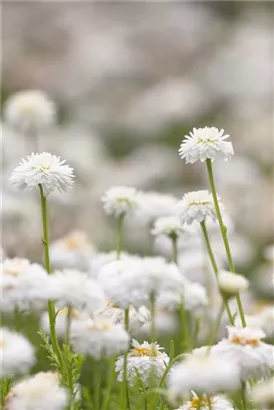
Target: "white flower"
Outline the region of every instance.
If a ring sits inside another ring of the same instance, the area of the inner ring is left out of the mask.
[[[9,97],[5,104],[4,111],[4,117],[6,122],[13,128],[23,132],[36,132],[54,123],[56,111],[54,105],[43,92],[36,90],[32,90],[28,91],[21,91],[14,94]]]
[[[94,254],[94,249],[93,245],[89,241],[86,233],[81,231],[73,231],[68,234],[52,243],[50,247],[50,253],[52,266],[58,269],[68,268],[81,269],[85,270],[89,268],[90,260]]]
[[[163,348],[162,348],[156,343],[152,343],[150,344],[146,341],[140,344],[135,340],[132,341],[133,348],[129,351],[127,359],[127,376],[129,384],[132,388],[136,384],[138,376],[139,376],[146,387],[148,387],[150,383],[151,378],[153,377],[158,380],[161,378],[169,362],[169,358],[166,353],[162,352]],[[119,356],[116,362],[116,366],[115,370],[119,373],[117,379],[119,382],[123,381],[124,356]]]
[[[177,331],[178,327],[178,318],[176,314],[167,310],[156,308],[155,317],[155,325],[156,335],[173,334]],[[139,332],[136,332],[136,334],[150,336],[151,332],[151,311],[144,306],[142,306],[139,310],[141,326],[139,328]]]
[[[21,374],[28,372],[35,362],[35,358],[34,349],[27,339],[23,336],[18,333],[16,333],[5,328],[1,328],[0,333],[1,338],[0,342],[1,352],[1,377],[13,377],[14,375]]]
[[[117,260],[117,250],[106,253],[98,253],[91,259],[89,269],[89,274],[93,277],[97,278],[101,269],[106,265]],[[121,252],[120,259],[121,260],[131,260],[135,258],[137,257],[133,255],[131,255],[125,252]]]
[[[102,198],[103,206],[106,213],[110,215],[115,215],[113,216],[118,217],[126,214],[130,211],[137,206],[137,193],[135,188],[120,186],[115,186],[108,189]]]
[[[62,271],[57,271],[52,277],[54,281],[57,294],[57,302],[60,307],[71,306],[77,309],[85,309],[90,312],[97,310],[103,307],[106,301],[103,289],[97,283],[97,282],[90,278],[84,273],[76,270],[66,269]]]
[[[46,152],[39,154],[35,154],[33,153],[22,160],[18,167],[15,168],[10,178],[10,180],[16,189],[23,190],[27,188],[31,191],[36,189],[40,183],[43,187],[44,195],[47,196],[52,192],[56,190],[63,193],[73,186],[73,179],[74,177],[72,168],[65,164],[66,160],[59,160],[61,158]]]
[[[10,410],[64,410],[68,404],[68,398],[69,398],[67,390],[59,385],[58,376],[57,374],[50,372],[40,372],[31,377],[17,383],[13,386],[8,395],[5,402],[5,409]]]
[[[217,393],[229,391],[237,389],[240,385],[239,372],[238,366],[233,362],[226,360],[226,358],[208,355],[206,351],[196,352],[188,356],[183,362],[176,364],[170,373],[168,380],[169,390],[169,397],[173,400],[185,399],[189,395],[189,391],[193,390],[197,392],[197,394],[207,394],[212,395]]]
[[[266,336],[263,331],[259,329],[246,327],[244,328],[228,327],[228,338],[223,340],[211,348],[211,354],[220,356],[231,363],[235,363],[239,368],[241,373],[240,375],[242,381],[247,381],[251,379],[259,379],[268,375],[274,368],[274,347],[263,342],[260,340]]]
[[[138,222],[149,224],[156,219],[161,217],[174,215],[176,212],[176,208],[177,198],[172,195],[168,194],[164,194],[156,192],[152,192],[139,192],[137,196],[138,204],[138,208],[135,214],[135,218],[136,218]]]
[[[41,265],[35,263],[31,264],[29,260],[19,258],[5,259],[1,265],[2,277],[1,284],[2,298],[1,305],[2,311],[7,312],[13,311],[16,307],[20,310],[35,310],[44,308],[48,299],[54,299],[56,295],[56,291],[53,285],[52,277],[45,271]]]
[[[218,279],[219,287],[222,293],[229,297],[235,296],[239,293],[247,289],[249,285],[249,281],[246,278],[241,275],[236,274],[228,271],[223,270],[219,272]]]
[[[59,308],[59,306],[56,307],[57,314],[55,320],[55,327],[56,333],[59,338],[64,339],[66,335],[67,327],[67,318],[69,310],[70,309],[70,327],[75,322],[83,320],[87,320],[90,316],[89,312],[83,311],[79,311],[74,308]],[[50,333],[50,326],[48,312],[42,314],[40,322],[43,330],[49,335]]]
[[[197,129],[195,127],[191,133],[190,131],[190,136],[186,135],[181,145],[179,150],[179,154],[182,159],[185,159],[186,163],[196,163],[199,159],[202,163],[207,159],[215,160],[218,157],[222,157],[226,160],[229,160],[234,153],[232,143],[225,141],[230,135],[224,135],[224,130],[219,130],[215,127],[205,127]]]
[[[85,354],[86,353],[90,356],[96,359],[100,359],[103,355],[109,357],[116,355],[126,350],[128,345],[129,338],[128,333],[124,330],[122,326],[113,324],[109,321],[97,318],[94,320],[77,321],[71,325],[71,343],[74,348],[81,353]]]
[[[172,237],[176,237],[183,233],[185,230],[182,226],[178,217],[174,216],[169,216],[165,217],[161,217],[155,220],[154,227],[151,231],[152,235],[158,236],[159,235],[166,235]]]
[[[225,398],[221,396],[205,396],[205,395],[198,397],[197,394],[192,391],[191,394],[192,392],[193,397],[191,401],[188,401],[177,409],[175,410],[193,410],[197,409],[202,410],[233,410],[233,406],[231,402],[230,402]],[[210,407],[208,401],[208,399],[210,402]]]
[[[274,377],[273,377],[268,380],[264,380],[263,382],[256,384],[251,393],[251,398],[252,400],[260,409],[265,410],[272,410],[274,407]]]
[[[183,196],[182,200],[178,202],[178,208],[180,215],[181,224],[190,224],[196,221],[200,223],[204,221],[207,217],[216,222],[217,218],[212,194],[205,190],[200,190],[187,193]],[[223,206],[219,200],[219,204],[222,212]]]

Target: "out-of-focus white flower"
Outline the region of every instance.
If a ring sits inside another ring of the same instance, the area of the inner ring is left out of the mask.
[[[10,410],[31,410],[35,409],[44,410],[62,410],[67,407],[69,396],[67,390],[59,385],[58,374],[51,372],[39,372],[33,376],[17,383],[12,387],[5,401],[5,409]]]
[[[181,224],[191,224],[195,221],[200,223],[204,221],[207,217],[215,221],[217,220],[217,217],[214,205],[213,196],[209,191],[205,190],[200,190],[187,193],[183,196],[182,200],[178,202],[178,208],[180,216]],[[219,204],[222,210],[224,209],[219,199]]]
[[[261,339],[265,337],[264,332],[260,329],[246,327],[244,328],[228,327],[228,338],[223,340],[211,348],[211,354],[220,356],[224,359],[231,363],[235,363],[240,369],[240,376],[242,381],[247,381],[251,379],[259,379],[268,376],[274,368],[274,346],[262,342]]]
[[[116,355],[126,350],[128,345],[129,337],[128,333],[124,330],[122,326],[113,324],[109,321],[97,318],[94,320],[89,319],[87,320],[74,322],[71,327],[71,343],[74,348],[81,353],[86,354],[96,359],[100,359],[103,355],[109,357]]]
[[[138,208],[136,211],[135,216],[136,220],[143,224],[151,224],[155,219],[166,216],[170,216],[176,214],[176,208],[177,198],[172,195],[168,194],[164,194],[156,192],[149,192],[139,192],[137,197],[138,201]]]
[[[139,375],[144,385],[148,387],[151,379],[152,378],[159,380],[162,376],[169,362],[169,358],[166,353],[162,352],[163,348],[162,348],[156,343],[152,343],[144,342],[140,344],[135,340],[132,341],[133,348],[129,351],[127,359],[127,376],[130,387],[136,385],[137,380]],[[123,379],[124,356],[121,356],[117,358],[115,371],[119,373],[118,374],[117,380],[121,382]]]
[[[127,214],[130,211],[137,206],[137,193],[135,188],[128,187],[122,186],[115,186],[108,189],[102,198],[103,206],[105,212],[109,215],[113,215],[116,217]]]
[[[174,333],[178,328],[178,319],[177,315],[173,312],[167,311],[169,310],[160,309],[156,307],[155,318],[155,327],[156,335],[166,335]],[[151,313],[149,309],[144,306],[142,306],[139,310],[140,319],[141,325],[138,330],[140,331],[135,334],[150,336],[151,332]]]
[[[169,216],[165,217],[162,217],[158,218],[155,222],[154,227],[151,231],[152,235],[158,236],[159,235],[166,235],[172,237],[176,237],[185,232],[185,228],[181,226],[180,220],[178,217],[174,216]]]
[[[117,250],[106,253],[98,253],[91,259],[89,267],[89,272],[92,277],[97,278],[98,275],[101,269],[106,265],[117,260]],[[132,260],[138,258],[138,256],[129,254],[125,252],[121,252],[120,259],[121,260],[125,261],[126,260]]]
[[[271,306],[267,306],[263,308],[257,314],[251,315],[245,315],[246,322],[248,327],[253,328],[261,328],[265,334],[267,338],[272,338],[274,335],[274,307],[273,305]],[[241,321],[239,316],[235,320],[235,326],[241,326]]]
[[[62,271],[58,271],[52,275],[52,279],[54,280],[57,297],[57,304],[62,307],[69,306],[74,307],[77,309],[85,309],[90,312],[97,310],[103,307],[106,300],[104,292],[101,286],[97,282],[90,278],[84,273],[76,270],[66,269]]]
[[[65,338],[67,329],[67,320],[68,312],[70,315],[70,327],[75,322],[89,319],[90,315],[89,312],[76,310],[75,308],[59,308],[57,305],[57,314],[55,320],[55,328],[58,338],[63,339]],[[40,322],[43,330],[48,334],[50,334],[50,325],[49,321],[48,312],[42,314]]]
[[[214,160],[219,157],[223,157],[225,160],[229,160],[234,153],[232,143],[224,140],[229,139],[229,135],[224,135],[224,130],[219,130],[215,127],[205,127],[197,129],[195,127],[191,133],[190,131],[190,136],[186,135],[179,149],[179,154],[182,159],[185,159],[186,163],[196,163],[199,159],[202,163],[207,159]]]
[[[51,262],[54,267],[58,269],[68,268],[75,269],[81,269],[85,270],[89,268],[90,261],[94,254],[95,250],[93,246],[88,239],[87,234],[81,231],[73,231],[68,234],[52,243],[50,250]]]
[[[236,296],[239,293],[247,289],[249,285],[249,281],[243,276],[223,270],[219,272],[218,279],[219,287],[221,291],[225,296],[230,297]]]
[[[207,394],[210,395],[226,392],[237,389],[240,384],[240,374],[239,367],[233,362],[219,356],[214,356],[208,355],[206,351],[202,351],[188,356],[183,362],[176,364],[170,373],[168,380],[169,389],[168,392],[171,401],[182,400],[188,397],[190,391],[193,390],[199,395]]]
[[[196,393],[192,391],[192,400],[188,401],[177,409],[175,410],[193,410],[197,409],[202,410],[233,410],[233,406],[231,402],[230,402],[225,398],[221,396],[204,396],[204,395],[199,397]],[[210,401],[210,406],[208,402],[208,401]]]
[[[48,97],[42,92],[38,90],[30,90],[28,91],[21,91],[14,94],[9,97],[5,104],[4,111],[4,116],[6,123],[15,129],[24,132],[35,132],[47,127],[55,122],[56,111],[54,103],[48,99]]]
[[[274,407],[274,377],[273,377],[268,380],[264,380],[263,382],[259,383],[255,386],[251,392],[251,399],[255,404],[257,406],[262,410],[272,410]]]
[[[27,372],[32,367],[35,362],[35,356],[33,347],[25,337],[18,333],[11,331],[6,328],[1,328],[0,333],[1,341],[0,339],[1,355],[1,377],[13,377],[14,375],[23,374]]]
[[[54,299],[56,295],[56,291],[53,282],[52,277],[45,271],[41,265],[35,263],[31,264],[29,260],[19,258],[5,259],[1,265],[2,277],[1,284],[2,298],[1,305],[2,311],[7,312],[13,311],[16,307],[20,310],[36,310],[44,307],[48,299]]]
[[[31,191],[37,189],[38,185],[41,184],[43,188],[44,195],[47,196],[54,191],[64,192],[71,188],[74,181],[73,169],[66,164],[64,164],[67,160],[62,160],[55,155],[45,152],[38,154],[33,153],[27,156],[27,159],[22,159],[21,163],[14,170],[10,178],[11,183],[16,189],[23,190],[27,188]]]

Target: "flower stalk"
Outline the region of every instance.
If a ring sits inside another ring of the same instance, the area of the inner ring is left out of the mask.
[[[124,214],[122,214],[118,216],[117,221],[117,245],[116,243],[117,258],[118,260],[121,259],[121,254],[123,249],[124,231],[123,232],[124,226]]]

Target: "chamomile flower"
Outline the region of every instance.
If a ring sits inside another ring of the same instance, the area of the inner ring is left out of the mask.
[[[38,90],[30,90],[28,91],[21,91],[14,94],[9,97],[5,104],[4,111],[4,116],[6,123],[16,130],[27,133],[28,132],[36,132],[54,123],[56,114],[55,104],[49,100],[47,96],[42,92]]]
[[[18,333],[11,331],[6,328],[1,328],[0,330],[1,364],[1,377],[12,377],[15,375],[27,373],[34,364],[35,362],[35,356],[34,349],[27,339],[22,335]]]
[[[246,327],[244,328],[228,327],[228,338],[223,340],[211,348],[211,354],[220,356],[231,363],[235,363],[240,369],[240,376],[242,381],[247,381],[251,379],[259,379],[268,376],[274,368],[274,346],[262,342],[261,339],[265,337],[264,332],[260,329]]]
[[[104,194],[102,198],[103,206],[104,211],[109,215],[112,215],[117,218],[118,217],[126,214],[137,206],[137,193],[135,188],[128,187],[122,186],[113,186]]]
[[[151,234],[155,236],[162,235],[163,235],[171,237],[175,237],[175,238],[182,234],[185,230],[182,226],[178,217],[174,216],[166,216],[168,217],[163,217],[156,219],[153,229],[151,230]]]
[[[233,147],[231,142],[226,141],[229,137],[229,135],[224,135],[224,130],[219,130],[215,127],[206,127],[198,129],[194,128],[190,135],[186,135],[179,149],[179,156],[187,162],[192,164],[198,161],[204,162],[206,159],[214,160],[219,157],[223,157],[225,161],[229,160],[234,153]]]
[[[273,377],[268,380],[264,380],[262,383],[258,383],[253,389],[251,392],[251,399],[256,405],[259,408],[263,410],[272,410],[274,407],[274,377]]]
[[[87,354],[95,359],[99,359],[103,356],[107,357],[111,357],[120,353],[121,353],[127,349],[129,338],[128,333],[124,330],[122,326],[114,324],[112,322],[102,319],[97,318],[93,320],[90,319],[76,322],[71,325],[71,344],[76,350],[83,354]]]
[[[178,208],[180,216],[181,224],[191,224],[195,221],[201,223],[207,218],[208,218],[216,222],[217,218],[212,194],[205,190],[200,190],[187,193],[183,196],[182,200],[178,202]],[[222,211],[224,206],[219,202]]]
[[[169,358],[167,354],[163,352],[163,348],[156,343],[152,343],[144,342],[140,345],[136,340],[131,341],[133,348],[129,352],[127,358],[127,375],[129,386],[135,386],[139,376],[140,377],[144,385],[148,387],[150,382],[151,378],[158,381],[164,373],[169,362]],[[121,382],[123,379],[124,356],[120,356],[117,360],[115,369],[118,374],[117,380]]]
[[[39,154],[35,154],[33,153],[27,156],[27,159],[22,159],[21,163],[14,170],[10,178],[12,185],[17,189],[21,190],[28,189],[32,191],[38,188],[38,185],[42,185],[44,195],[47,196],[54,191],[64,192],[73,186],[73,179],[74,177],[72,168],[65,164],[66,160],[61,160],[58,156],[45,152]]]
[[[223,270],[219,272],[218,279],[219,288],[222,293],[227,297],[231,297],[235,296],[239,293],[242,292],[247,289],[249,285],[249,281],[244,277],[241,275],[236,274],[228,271]]]
[[[230,402],[225,398],[221,396],[207,396],[203,395],[199,397],[196,393],[192,391],[192,396],[193,396],[191,400],[185,402],[185,404],[181,406],[177,409],[175,410],[193,410],[197,409],[202,410],[233,410],[233,406],[231,402]]]
[[[57,374],[52,372],[39,372],[33,376],[17,383],[12,387],[5,401],[5,410],[32,410],[36,409],[43,410],[63,410],[68,404],[69,395],[66,389],[60,386]]]

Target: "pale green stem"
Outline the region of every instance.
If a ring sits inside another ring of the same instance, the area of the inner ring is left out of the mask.
[[[227,229],[223,222],[223,220],[219,204],[216,190],[215,185],[211,160],[207,158],[206,162],[209,180],[211,190],[214,202],[214,204],[219,224],[222,237],[226,252],[229,269],[232,273],[235,273],[235,269],[231,253],[229,242],[227,236]],[[243,328],[246,327],[246,322],[243,308],[241,300],[239,293],[236,297],[237,304]]]
[[[171,234],[170,236],[172,243],[172,248],[173,262],[176,264],[178,264],[178,236],[175,234]]]
[[[129,410],[130,410],[130,405],[129,392],[127,376],[127,364],[128,350],[126,350],[124,354],[123,373],[123,378],[125,397],[126,405],[126,409]],[[126,308],[124,312],[124,327],[127,332],[129,331],[129,308]]]
[[[103,403],[101,409],[101,410],[105,410],[108,409],[109,405],[109,402],[111,398],[111,393],[114,382],[116,375],[116,374],[113,367],[114,367],[116,361],[116,357],[113,361],[113,359],[109,361],[108,375],[106,393],[105,391]]]
[[[212,266],[214,272],[216,277],[217,282],[218,284],[218,273],[219,273],[217,264],[213,253],[208,234],[205,222],[205,220],[200,223],[203,234],[207,248],[207,249]],[[220,296],[222,296],[226,311],[227,311],[228,317],[231,324],[234,325],[234,323],[233,316],[231,312],[228,304],[223,295]]]
[[[97,363],[97,369],[95,381],[95,391],[94,400],[95,410],[99,410],[101,409],[100,404],[101,383],[102,381],[102,370],[103,362],[102,358],[100,362],[99,360]]]
[[[156,299],[155,294],[153,291],[150,296],[150,304],[151,322],[151,342],[155,342],[156,338]]]
[[[211,333],[210,338],[209,336],[208,347],[209,349],[207,350],[211,350],[210,349],[214,343],[216,339],[220,325],[221,321],[225,308],[224,304],[222,304],[222,305],[217,316],[216,320]]]
[[[41,184],[39,184],[40,196],[41,202],[42,218],[43,232],[43,236],[42,243],[43,241],[45,264],[45,268],[48,274],[51,274],[51,269],[49,253],[48,233],[47,218],[47,200],[43,192],[43,188]],[[55,310],[55,306],[53,301],[49,299],[48,304],[48,311],[50,332],[53,349],[58,359],[62,375],[64,375],[64,369],[65,367],[63,358],[62,353],[59,346],[56,334],[55,325],[55,319],[56,315]]]
[[[184,297],[182,294],[181,298],[181,302],[179,307],[180,325],[180,352],[187,351],[189,347],[190,348],[189,334],[188,317],[187,313],[185,309]]]
[[[211,400],[209,396],[207,396],[208,408],[210,410],[212,410]]]
[[[246,410],[248,409],[246,397],[246,386],[244,382],[242,382],[241,392],[242,396],[242,400],[241,402],[242,406],[242,410]]]
[[[118,260],[121,258],[121,254],[123,249],[123,241],[124,231],[123,233],[124,225],[124,214],[121,214],[117,219],[117,249],[116,247],[117,254],[117,258]]]
[[[65,341],[66,344],[69,344],[70,342],[70,332],[72,317],[72,307],[70,306],[67,307],[66,324]]]

